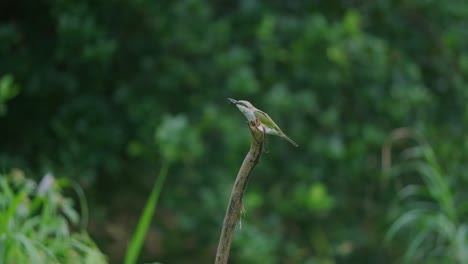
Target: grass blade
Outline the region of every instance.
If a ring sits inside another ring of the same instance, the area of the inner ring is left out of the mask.
[[[127,249],[125,260],[124,264],[132,264],[136,263],[138,257],[141,251],[142,246],[144,241],[156,207],[158,200],[160,194],[168,171],[168,164],[164,163],[160,171],[159,176],[154,184],[153,189],[146,203],[145,207],[135,231]]]

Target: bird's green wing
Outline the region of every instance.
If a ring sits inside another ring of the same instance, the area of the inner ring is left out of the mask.
[[[257,110],[254,111],[255,116],[260,120],[260,122],[269,127],[281,131],[281,130],[277,124],[272,120],[270,116],[262,111],[257,109]]]
[[[298,144],[287,136],[278,126],[271,118],[270,116],[262,111],[257,109],[257,110],[254,111],[255,117],[259,119],[260,122],[264,125],[272,129],[277,130],[278,134],[274,134],[281,137],[289,142],[296,147],[298,147]]]

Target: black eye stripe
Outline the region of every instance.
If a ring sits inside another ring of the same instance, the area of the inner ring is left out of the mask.
[[[248,108],[247,105],[241,102],[238,102],[239,104],[247,108]]]

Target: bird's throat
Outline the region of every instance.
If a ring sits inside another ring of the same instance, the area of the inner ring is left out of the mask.
[[[242,109],[239,110],[244,114],[248,121],[254,121],[256,118],[254,113],[255,112],[249,109],[242,108]]]

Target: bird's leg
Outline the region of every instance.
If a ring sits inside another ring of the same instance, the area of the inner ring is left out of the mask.
[[[266,130],[262,125],[259,119],[257,117],[255,120],[246,122],[253,136],[253,137],[258,144],[262,146],[262,153],[268,153],[268,152],[265,147],[266,137]],[[257,129],[261,130],[264,141],[262,145],[260,142],[255,135],[255,134],[252,130],[251,126],[255,126]]]
[[[247,121],[247,126],[249,127],[250,131],[250,132],[252,135],[252,136],[259,145],[260,143],[260,141],[259,143],[257,137],[255,137],[255,133],[252,130],[252,125],[256,127],[257,127],[257,123],[255,119],[254,121]]]
[[[265,150],[266,134],[266,130],[263,126],[262,129],[263,137],[264,141],[262,145],[262,153],[267,153],[266,148]],[[256,127],[258,127],[262,125],[259,119],[258,118],[254,121],[256,122]]]
[[[257,118],[253,121],[255,122],[255,126],[257,127],[261,125],[261,123],[259,119]]]
[[[262,153],[267,153],[266,148],[265,150],[266,138],[266,129],[263,129],[263,141],[264,139],[262,146]]]
[[[260,125],[260,121],[257,119],[256,119],[252,121],[247,121],[247,124],[249,128],[250,129],[253,136],[253,137],[258,144],[260,144],[259,140],[256,138],[255,134],[252,130],[251,125],[255,126],[258,130],[258,126]],[[263,131],[263,137],[265,134],[265,132],[263,128],[262,133]]]

